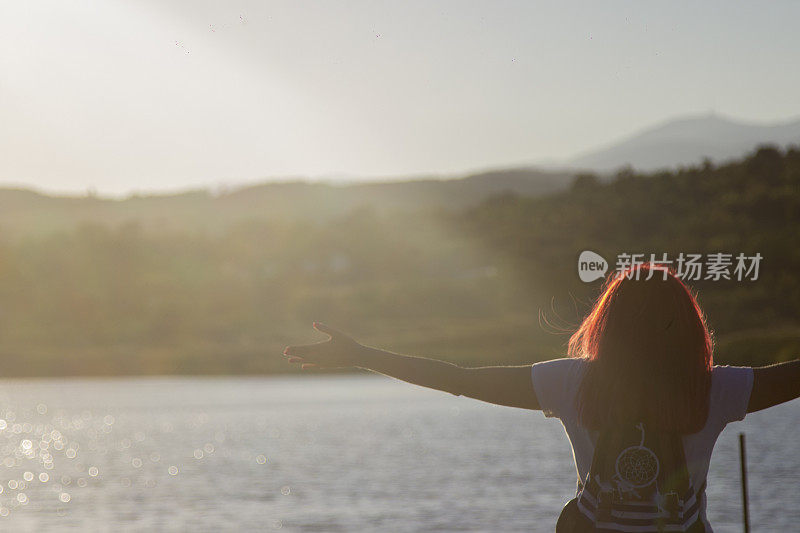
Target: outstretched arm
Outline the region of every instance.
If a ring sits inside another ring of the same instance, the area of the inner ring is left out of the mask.
[[[298,346],[288,346],[283,353],[289,356],[289,363],[299,363],[303,369],[316,367],[359,367],[422,386],[501,405],[531,409],[540,409],[531,381],[531,365],[466,368],[447,362],[434,359],[399,354],[359,344],[344,333],[319,323],[313,323],[316,329],[331,336],[329,340],[314,344]]]
[[[747,412],[754,412],[782,403],[792,400],[800,396],[800,360],[796,360],[753,369],[754,375],[753,386]]]

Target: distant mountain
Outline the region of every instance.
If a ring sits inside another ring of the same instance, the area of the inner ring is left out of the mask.
[[[750,124],[712,115],[674,120],[647,130],[603,149],[589,152],[558,164],[490,170],[461,177],[411,177],[394,181],[358,182],[348,184],[302,181],[260,183],[215,193],[203,189],[174,194],[135,195],[125,199],[110,199],[94,196],[59,197],[24,189],[0,189],[0,239],[69,230],[84,223],[116,225],[132,222],[147,228],[180,231],[217,231],[247,220],[260,219],[302,219],[319,222],[365,207],[380,212],[438,209],[449,210],[475,205],[491,195],[510,192],[526,196],[538,196],[565,190],[582,169],[604,173],[629,164],[642,172],[700,163],[706,157],[716,162],[740,158],[761,144],[800,145],[800,120],[772,125]]]
[[[606,147],[581,154],[565,162],[563,166],[589,169],[601,172],[614,170],[627,165],[642,171],[653,171],[685,165],[700,164],[705,157],[717,163],[738,158],[762,144],[774,144],[784,148],[788,145],[800,143],[800,119],[769,125],[753,124],[713,115],[688,117],[670,121],[643,131]]]
[[[460,178],[441,179],[427,177],[402,181],[357,183],[344,185],[305,181],[269,182],[230,190],[220,194],[213,194],[207,190],[198,190],[175,194],[132,196],[123,200],[102,198],[94,196],[76,197],[51,196],[24,189],[0,189],[0,237],[50,233],[67,230],[85,223],[116,225],[132,222],[147,228],[181,231],[188,229],[203,231],[223,230],[230,225],[253,219],[303,219],[318,222],[366,207],[381,213],[425,209],[457,209],[476,204],[488,196],[508,192],[529,196],[541,195],[566,189],[571,182],[572,173],[565,171],[545,171],[533,168],[513,168],[483,172]]]

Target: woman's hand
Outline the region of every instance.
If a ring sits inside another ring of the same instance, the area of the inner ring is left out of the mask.
[[[282,354],[289,356],[288,363],[301,363],[301,368],[305,369],[317,367],[322,368],[338,368],[356,366],[356,365],[364,347],[349,336],[342,332],[318,322],[314,322],[313,327],[318,330],[329,335],[330,339],[318,343],[303,345],[287,346]]]

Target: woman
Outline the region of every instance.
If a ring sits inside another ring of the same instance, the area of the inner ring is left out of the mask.
[[[568,357],[529,365],[468,368],[437,360],[398,354],[359,344],[347,335],[317,322],[313,326],[331,338],[316,344],[286,347],[284,354],[304,369],[319,367],[360,367],[419,385],[496,404],[543,411],[546,416],[561,419],[573,449],[578,478],[577,497],[566,506],[559,520],[558,531],[608,530],[633,531],[712,531],[706,517],[705,480],[714,443],[728,422],[744,419],[744,415],[800,397],[800,360],[760,368],[713,366],[712,337],[696,298],[671,269],[644,264],[608,277],[599,299],[568,343]]]

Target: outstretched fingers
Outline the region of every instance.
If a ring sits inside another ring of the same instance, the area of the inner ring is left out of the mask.
[[[283,355],[288,357],[288,362],[293,363],[300,364],[302,369],[306,369],[317,368],[319,365],[315,363],[306,362],[306,358],[310,357],[315,360],[315,350],[318,357],[322,353],[316,349],[322,345],[330,343],[334,337],[349,338],[347,335],[340,331],[319,322],[314,322],[313,327],[319,331],[329,335],[331,338],[327,340],[315,343],[303,345],[294,345],[286,346],[283,351]]]
[[[298,345],[288,346],[284,349],[283,353],[284,355],[299,356],[307,356],[315,347],[328,341],[322,341],[322,342],[310,344],[302,345]]]
[[[331,336],[331,337],[338,336],[342,336],[347,337],[344,333],[336,329],[319,322],[314,322],[313,327],[318,330]]]
[[[300,364],[301,369],[305,370],[318,367],[318,365],[314,363],[305,362],[307,361],[303,357],[291,356],[288,358],[288,362],[294,364]]]

